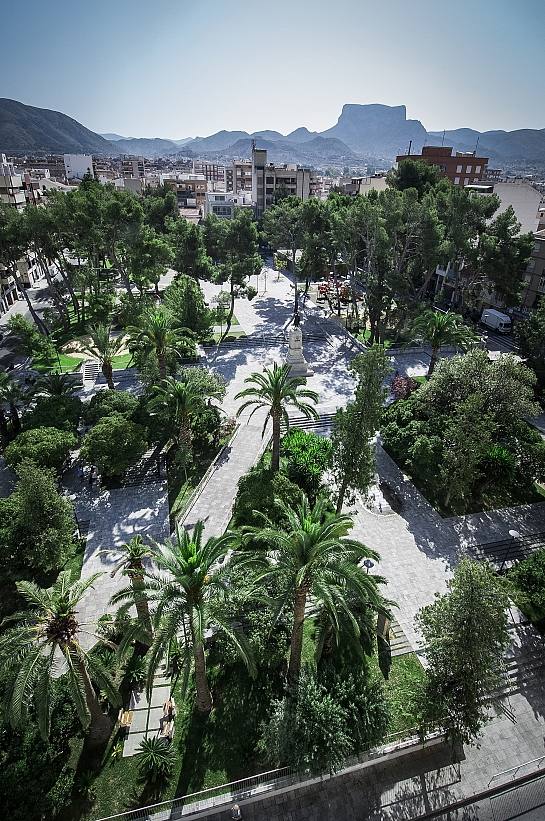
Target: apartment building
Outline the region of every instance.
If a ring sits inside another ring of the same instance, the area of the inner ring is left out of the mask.
[[[225,165],[201,160],[193,160],[193,174],[206,177],[207,183],[212,183],[216,185],[216,187],[223,187],[225,183]]]
[[[204,210],[207,190],[207,181],[204,175],[188,174],[174,176],[162,176],[163,183],[171,187],[177,198],[178,206],[182,208],[195,208]]]
[[[476,156],[476,152],[456,152],[453,156],[452,147],[424,146],[421,154],[400,155],[396,157],[397,164],[406,159],[421,160],[438,168],[440,178],[447,178],[455,185],[465,186],[481,182],[487,170],[488,158]]]
[[[244,192],[252,192],[252,163],[248,160],[242,161],[233,161],[233,163],[225,166],[225,188],[226,192],[232,192],[236,194]]]
[[[144,178],[146,174],[146,163],[144,157],[131,155],[121,160],[121,176],[128,178]]]
[[[13,162],[8,162],[5,154],[0,154],[0,198],[2,202],[19,210],[23,209],[26,203],[26,199],[22,174],[16,173]]]
[[[91,155],[79,154],[64,154],[63,157],[64,158],[65,174],[67,180],[74,179],[82,180],[86,173],[94,177],[93,159]]]
[[[232,219],[234,216],[234,211],[235,207],[242,207],[253,208],[250,194],[235,194],[231,192],[226,192],[208,191],[206,194],[204,210],[204,215],[213,214],[221,218],[227,218]]]
[[[527,311],[536,308],[539,300],[544,298],[545,290],[545,229],[534,232],[535,244],[527,268],[524,278],[525,287],[522,293],[521,302],[522,309]]]
[[[289,194],[296,195],[303,201],[308,200],[310,196],[311,178],[312,174],[310,169],[300,167],[293,162],[279,167],[267,162],[267,149],[252,148],[252,198],[255,204],[257,219],[261,217],[265,209],[274,203],[274,192],[280,187],[287,190]]]

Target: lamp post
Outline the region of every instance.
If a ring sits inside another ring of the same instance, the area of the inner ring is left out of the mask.
[[[368,575],[370,569],[374,566],[374,562],[373,561],[369,559],[365,559],[363,563],[366,568],[366,571]]]
[[[503,570],[505,564],[511,551],[513,544],[516,539],[520,538],[520,533],[515,530],[510,530],[509,535],[511,536],[511,540],[507,548],[502,562],[499,571],[500,575]]]

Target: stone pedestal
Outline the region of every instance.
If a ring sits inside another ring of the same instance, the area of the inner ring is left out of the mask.
[[[293,327],[289,334],[289,348],[285,363],[291,365],[290,377],[310,377],[315,374],[309,367],[303,355],[302,346],[302,333],[299,327]]]

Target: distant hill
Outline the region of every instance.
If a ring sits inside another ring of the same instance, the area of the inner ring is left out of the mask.
[[[319,133],[300,126],[285,137],[280,132],[269,129],[254,132],[221,130],[211,136],[179,139],[123,137],[113,132],[101,135],[91,131],[73,119],[59,112],[29,106],[3,97],[0,101],[0,151],[14,155],[56,153],[85,153],[99,156],[142,155],[150,158],[180,154],[221,159],[251,156],[251,139],[268,150],[270,160],[277,163],[294,162],[310,166],[343,165],[357,166],[366,161],[390,163],[398,154],[406,152],[411,141],[411,153],[418,154],[425,143],[450,146],[456,151],[477,151],[482,156],[489,156],[490,163],[505,167],[511,162],[545,162],[545,129],[494,130],[481,133],[468,127],[442,132],[427,132],[419,120],[407,120],[405,106],[345,104],[335,126]]]
[[[397,106],[393,107],[377,104],[365,105],[345,104],[336,125],[321,133],[321,137],[333,137],[341,140],[354,151],[369,156],[393,158],[400,152],[405,152],[411,139],[413,153],[419,153],[428,136],[423,124],[417,120],[406,120],[406,106]]]
[[[100,156],[116,156],[120,153],[115,143],[110,142],[86,128],[75,120],[59,112],[26,105],[17,101],[3,98],[0,101],[0,150],[9,154],[78,153],[94,154]]]
[[[115,141],[122,140],[133,139],[132,137],[128,137],[119,135],[114,133],[108,133],[104,134],[105,133],[99,135],[101,136],[108,141]]]
[[[496,130],[485,132],[480,132],[470,129],[462,128],[453,130],[447,130],[444,134],[444,144],[452,147],[454,151],[477,151],[480,156],[488,156],[493,163],[500,163],[514,159],[545,162],[545,129],[540,130],[532,129],[521,129],[508,132],[501,130]],[[429,136],[440,144],[439,140],[443,141],[443,132],[429,132]]]
[[[305,127],[300,127],[286,136],[285,139],[291,142],[307,142],[314,138],[314,137],[318,136],[318,132],[311,132]]]
[[[313,165],[327,163],[344,163],[344,161],[353,161],[358,159],[357,155],[346,145],[337,139],[318,136],[313,139],[303,143],[291,142],[285,139],[275,141],[255,138],[257,148],[267,149],[267,160],[279,164],[294,162],[303,165]],[[252,138],[247,137],[220,151],[207,153],[203,155],[212,159],[224,160],[251,157],[252,145]]]
[[[247,131],[229,131],[223,130],[205,138],[198,137],[186,144],[186,147],[198,153],[207,152],[215,152],[224,150],[231,146],[239,140],[250,137]]]
[[[170,140],[158,138],[130,138],[126,139],[119,139],[114,143],[122,153],[129,154],[151,158],[159,156],[166,156],[179,153],[182,147]]]

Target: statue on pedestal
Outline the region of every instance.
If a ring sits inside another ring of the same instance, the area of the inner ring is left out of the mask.
[[[302,332],[300,328],[300,316],[296,310],[294,317],[293,327],[290,331],[289,336],[289,347],[286,359],[286,363],[291,366],[290,377],[309,377],[315,374],[309,367],[304,357],[302,349]]]

